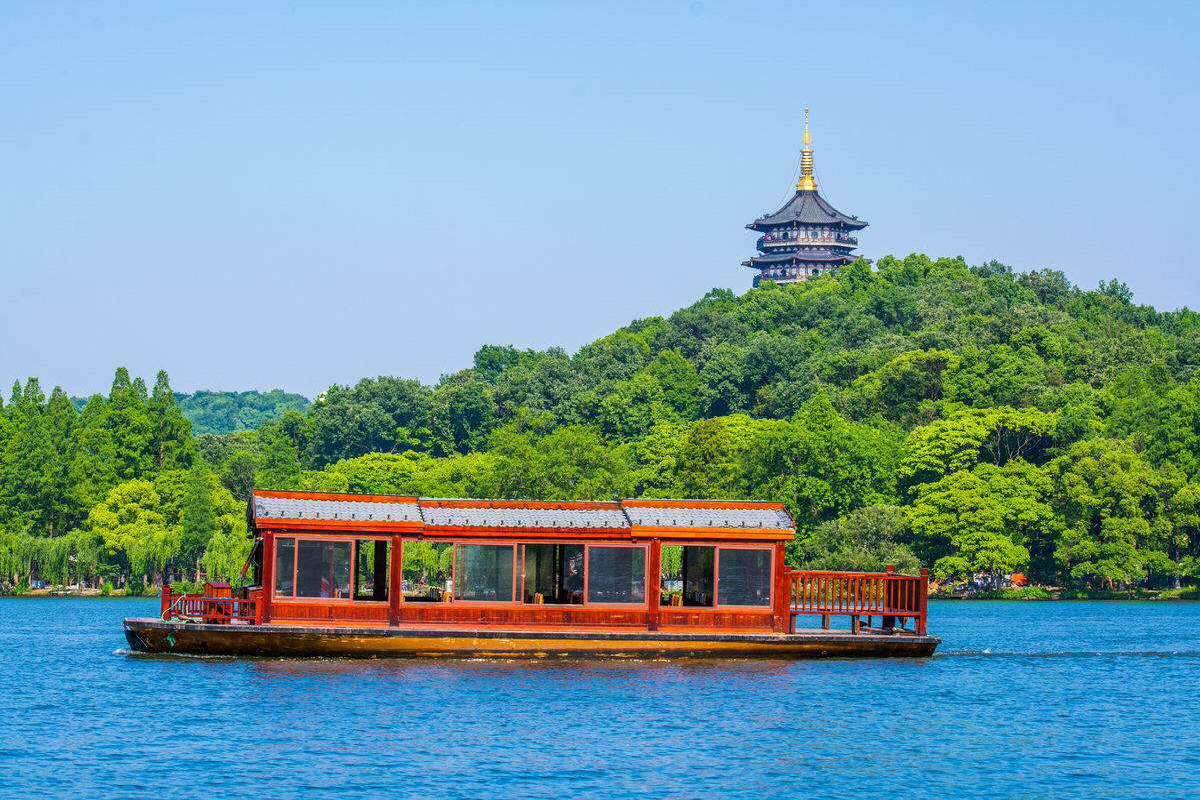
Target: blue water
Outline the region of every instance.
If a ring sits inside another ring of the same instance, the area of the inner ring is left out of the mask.
[[[935,658],[914,660],[607,662],[294,661],[142,656],[125,653],[121,617],[153,615],[158,601],[0,599],[0,797],[313,798],[671,798],[980,797],[1179,798],[1200,796],[1200,603],[931,603],[931,630],[945,639]]]

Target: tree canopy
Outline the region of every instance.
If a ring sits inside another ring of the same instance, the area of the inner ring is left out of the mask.
[[[245,399],[262,414],[219,413],[222,422],[189,425],[189,407],[224,408],[226,392],[175,396],[161,373],[150,388],[118,369],[109,394],[75,404],[32,379],[16,386],[0,413],[0,580],[12,582],[77,564],[103,575],[228,571],[238,551],[233,506],[258,486],[453,496],[606,499],[616,496],[743,497],[782,500],[798,523],[798,540],[788,555],[796,564],[926,563],[947,580],[1026,571],[1037,582],[1100,587],[1167,584],[1200,579],[1200,316],[1188,310],[1164,312],[1135,304],[1128,288],[1115,279],[1087,292],[1052,270],[1019,273],[995,262],[972,268],[960,258],[931,259],[914,253],[788,286],[766,282],[740,295],[718,289],[668,316],[636,320],[572,353],[484,344],[467,367],[430,384],[388,374],[330,388],[309,405],[277,392]]]

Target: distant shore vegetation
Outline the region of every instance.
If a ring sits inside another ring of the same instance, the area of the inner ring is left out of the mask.
[[[757,498],[783,501],[799,526],[788,556],[793,565],[828,569],[931,568],[944,587],[973,583],[1000,592],[1014,571],[1065,594],[1150,591],[1185,595],[1200,579],[1200,314],[1136,305],[1127,286],[1113,279],[1087,292],[1052,270],[1018,273],[996,262],[970,267],[961,259],[912,256],[851,264],[838,275],[785,286],[767,282],[741,295],[719,289],[669,316],[640,319],[572,353],[484,345],[470,366],[431,385],[387,375],[331,388],[310,404],[300,397],[268,392],[255,413],[233,414],[225,392],[176,397],[162,372],[151,387],[118,369],[110,392],[76,406],[60,389],[46,394],[37,378],[16,385],[0,413],[0,587],[10,590],[39,583],[126,587],[134,591],[159,582],[237,576],[248,549],[244,503],[253,487],[472,497],[575,499],[626,497]],[[184,413],[189,402],[213,414]]]
[[[246,430],[255,430],[270,422],[277,420],[287,411],[304,411],[310,403],[305,396],[276,389],[267,392],[255,391],[199,391],[192,393],[174,393],[175,400],[181,412],[192,424],[193,433],[197,435],[215,434],[219,435]],[[74,397],[72,401],[77,411],[82,411],[88,399]]]

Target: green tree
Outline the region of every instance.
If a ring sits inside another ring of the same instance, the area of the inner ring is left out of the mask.
[[[682,419],[692,420],[698,418],[706,410],[708,403],[705,386],[694,365],[690,362],[677,350],[669,349],[659,353],[645,366],[645,372],[654,378],[662,389],[663,399]]]
[[[100,538],[109,556],[121,560],[133,578],[151,574],[160,579],[167,565],[179,552],[181,541],[180,528],[168,525],[161,508],[162,501],[151,482],[143,479],[133,479],[117,485],[89,513],[87,521],[88,529]]]
[[[93,395],[87,402],[81,414],[68,448],[68,460],[67,473],[68,495],[75,518],[82,520],[93,506],[102,500],[117,482],[116,465],[116,453],[107,416],[107,404],[100,395]]]
[[[257,488],[285,490],[295,488],[300,480],[300,465],[298,449],[279,423],[272,423],[260,430],[256,439],[257,449],[252,477],[253,485]]]
[[[166,371],[159,370],[155,384],[146,409],[150,424],[149,446],[155,469],[177,469],[186,468],[191,464],[194,452],[191,423],[185,418],[175,400]]]
[[[740,348],[730,342],[720,342],[706,349],[700,373],[700,378],[706,388],[706,393],[710,400],[710,415],[715,416],[727,415],[745,409],[748,404],[748,399],[744,386],[744,354]]]
[[[934,482],[951,473],[970,469],[981,460],[997,465],[1002,465],[1015,458],[1037,462],[1043,458],[1054,428],[1055,416],[1035,408],[1015,408],[1002,406],[988,409],[955,409],[947,418],[914,428],[907,437],[904,454],[897,473],[901,486],[911,489],[921,484]]]
[[[558,499],[610,499],[627,493],[629,471],[625,450],[608,445],[594,428],[583,426],[567,426],[556,428],[544,435],[520,430],[518,426],[507,426],[498,430],[492,439],[492,452],[495,458],[492,488],[495,496],[509,498]]]
[[[1056,519],[1047,499],[1051,483],[1035,466],[1019,460],[1000,466],[981,464],[971,471],[963,470],[951,474],[935,483],[922,485],[909,511],[910,520],[918,542],[918,549],[927,558],[938,557],[933,572],[940,578],[954,579],[981,573],[990,576],[996,589],[1004,575],[1017,571],[1029,563],[1028,542],[1040,541],[1053,534]]]
[[[1163,524],[1159,499],[1160,479],[1151,466],[1124,441],[1098,439],[1078,443],[1046,467],[1054,480],[1054,502],[1064,520],[1065,528],[1055,555],[1068,577],[1095,586],[1129,585],[1146,577],[1147,552],[1139,552],[1139,545],[1150,545],[1155,533]]]
[[[473,371],[467,371],[443,380],[434,391],[432,406],[432,448],[435,455],[446,455],[473,452],[484,448],[496,422],[496,410],[491,386]]]
[[[601,402],[596,417],[601,429],[608,437],[618,440],[629,440],[645,435],[655,424],[676,420],[676,412],[667,402],[665,393],[656,378],[646,372],[639,372],[628,380],[617,382]]]
[[[888,419],[903,420],[914,418],[921,402],[941,400],[944,393],[944,377],[946,373],[954,374],[959,369],[960,359],[951,350],[909,350],[893,358],[881,368],[856,380],[853,389],[863,407],[860,413],[877,411]]]
[[[236,500],[229,491],[221,487],[210,475],[209,484],[212,495],[212,505],[215,512],[215,524],[200,560],[200,566],[210,580],[224,580],[232,582],[240,577],[250,553],[252,542],[247,533],[244,505]]]
[[[819,524],[809,533],[788,544],[789,562],[802,569],[839,571],[882,571],[890,564],[900,573],[916,574],[921,565],[908,543],[912,535],[907,515],[901,507],[887,505],[876,505],[857,509],[840,518]]]
[[[318,467],[343,459],[374,452],[393,452],[408,449],[428,450],[431,434],[432,392],[417,381],[385,377],[363,379],[353,387],[333,386],[313,403],[308,416],[309,464]]]
[[[894,496],[895,463],[900,445],[895,437],[866,425],[850,422],[839,415],[822,392],[806,403],[793,422],[767,430],[750,455],[748,474],[752,495],[783,500],[803,531],[822,521],[835,519],[865,505],[887,504]]]
[[[121,367],[116,372],[108,400],[108,408],[105,417],[113,445],[115,474],[119,479],[124,480],[149,476],[154,466],[152,445],[153,429],[152,421],[147,411],[145,388],[140,379],[131,382],[127,368]]]
[[[52,526],[56,516],[56,492],[61,484],[59,473],[62,467],[51,424],[47,418],[44,395],[36,378],[28,378],[23,390],[16,384],[13,388],[13,399],[7,411],[13,431],[6,443],[0,468],[3,491],[2,497],[4,522],[13,529],[43,535],[53,532]]]
[[[221,487],[202,459],[196,458],[188,472],[180,519],[181,536],[180,549],[180,559],[184,565],[193,564],[198,573],[200,557],[217,529],[217,515],[213,500],[213,493]]]

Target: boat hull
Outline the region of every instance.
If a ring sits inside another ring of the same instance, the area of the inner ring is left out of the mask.
[[[803,631],[795,634],[586,630],[516,630],[437,628],[198,624],[165,621],[149,618],[128,618],[123,625],[131,650],[144,653],[277,657],[454,657],[517,658],[620,657],[639,658],[680,657],[762,657],[787,658],[856,657],[923,657],[932,655],[941,639],[910,634],[854,633],[838,631]]]

